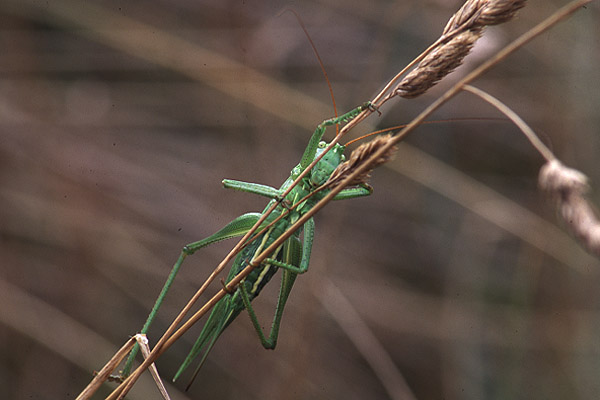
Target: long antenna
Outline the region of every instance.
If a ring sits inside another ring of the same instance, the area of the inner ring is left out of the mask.
[[[466,121],[510,121],[506,118],[494,117],[467,117],[465,118],[456,118],[436,120],[424,121],[419,125],[436,124],[449,122]],[[398,125],[375,131],[361,136],[347,142],[343,145],[346,146],[371,136],[403,128],[407,126],[407,124]]]
[[[339,116],[338,115],[337,108],[333,91],[331,83],[329,79],[323,63],[321,58],[316,47],[305,26],[302,20],[295,10],[287,8],[278,15],[281,15],[287,11],[292,13],[296,18],[307,38],[317,58],[323,74],[327,83],[332,101],[334,112],[335,117]],[[338,127],[336,124],[336,131],[338,131]]]

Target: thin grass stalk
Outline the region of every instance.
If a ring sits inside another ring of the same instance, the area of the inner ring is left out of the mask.
[[[496,108],[510,119],[522,132],[538,152],[548,161],[556,159],[555,155],[552,152],[539,138],[535,133],[516,113],[503,103],[488,93],[470,85],[465,85],[463,89],[478,96]]]
[[[160,393],[165,400],[171,400],[171,399],[154,363],[152,363],[149,368],[151,374]],[[136,334],[134,337],[138,344],[141,350],[141,352],[144,358],[147,358],[150,352],[148,342],[147,336],[144,334]]]
[[[326,309],[333,320],[337,322],[340,327],[376,375],[392,400],[417,400],[416,396],[412,391],[388,352],[377,338],[352,304],[335,284],[331,280],[324,278],[317,296],[322,305]]]
[[[131,337],[113,356],[106,364],[96,375],[84,390],[77,396],[76,400],[82,400],[89,399],[108,378],[114,370],[121,362],[125,358],[136,342],[135,337]]]

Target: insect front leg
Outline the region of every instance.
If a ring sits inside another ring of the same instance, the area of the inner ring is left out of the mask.
[[[347,122],[351,120],[363,111],[371,107],[371,103],[367,102],[356,108],[338,117],[326,120],[317,126],[302,157],[300,164],[301,168],[304,169],[313,161],[319,143],[323,136],[327,126],[335,125],[343,122]]]

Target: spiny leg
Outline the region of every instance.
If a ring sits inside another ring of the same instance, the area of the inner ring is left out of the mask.
[[[272,260],[265,260],[265,263],[270,263],[278,266],[283,269],[282,280],[274,317],[268,339],[265,335],[255,312],[253,308],[244,282],[239,285],[238,289],[245,307],[262,344],[265,349],[273,349],[276,347],[283,311],[297,275],[304,273],[308,270],[314,235],[314,222],[312,218],[304,224],[304,237],[301,251],[298,238],[292,236],[285,242],[281,257],[287,262],[283,262]]]
[[[179,270],[187,256],[208,245],[219,241],[243,235],[250,230],[260,217],[260,213],[247,213],[233,220],[223,228],[214,234],[200,241],[194,242],[184,246],[165,283],[140,333],[146,333],[154,320]],[[137,343],[132,350],[121,373],[121,377],[127,377],[131,370],[135,358],[139,350],[139,346]]]
[[[277,189],[270,186],[254,183],[240,181],[227,179],[224,179],[222,182],[224,187],[241,191],[255,194],[266,197],[270,199],[279,199],[282,192],[280,189]]]
[[[340,123],[349,121],[365,110],[371,108],[371,103],[367,102],[356,108],[338,117],[326,120],[317,126],[301,159],[300,165],[304,170],[313,161],[318,145],[322,138],[327,126],[335,125]]]
[[[202,351],[204,352],[196,370],[194,377],[204,363],[209,353],[219,337],[229,323],[235,319],[243,307],[238,309],[239,300],[234,299],[240,296],[235,293],[227,294],[214,305],[195,343],[176,373],[173,379],[174,383]],[[240,252],[236,257],[233,264],[235,266],[230,269],[226,282],[229,282],[240,270],[234,267],[243,265],[244,252]]]
[[[374,189],[369,185],[365,183],[355,187],[346,188],[339,192],[332,200],[342,200],[349,199],[366,196],[371,195]]]

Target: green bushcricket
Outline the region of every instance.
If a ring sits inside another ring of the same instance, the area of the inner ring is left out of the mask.
[[[336,143],[323,155],[329,144],[321,140],[327,127],[349,121],[366,109],[371,107],[370,103],[366,103],[341,116],[323,121],[315,130],[298,165],[292,170],[290,176],[279,189],[260,184],[224,179],[224,187],[260,195],[271,199],[262,213],[247,213],[233,220],[218,232],[202,240],[185,245],[140,333],[146,333],[157,313],[178,271],[187,256],[210,244],[226,239],[242,236],[252,229],[262,215],[277,202],[276,207],[261,226],[261,231],[246,242],[244,247],[236,257],[224,283],[228,283],[258,255],[279,237],[296,221],[326,195],[329,190],[323,186],[337,167],[344,161],[345,146]],[[218,338],[233,320],[246,309],[263,346],[267,349],[275,349],[284,308],[297,275],[302,274],[308,270],[314,235],[314,222],[311,217],[303,227],[295,232],[264,261],[247,276],[234,291],[225,295],[214,307],[195,344],[174,377],[174,382],[200,353],[204,352],[195,373],[195,377]],[[251,302],[279,269],[283,269],[281,284],[273,322],[268,337],[264,333],[252,307]],[[372,190],[366,183],[354,187],[346,188],[336,195],[334,200],[350,199],[371,194]],[[307,174],[283,197],[284,193],[308,166],[318,157],[322,157]],[[137,348],[131,354],[122,373],[123,377],[128,376]]]

